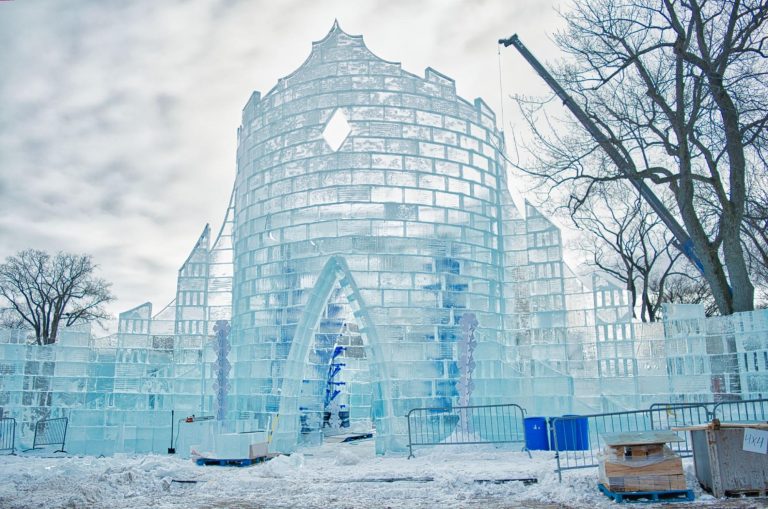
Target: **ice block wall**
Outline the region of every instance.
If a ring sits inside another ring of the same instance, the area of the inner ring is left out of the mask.
[[[591,413],[647,408],[651,403],[716,401],[736,398],[749,399],[765,397],[768,380],[768,309],[722,317],[705,318],[700,307],[667,309],[664,323],[622,325],[631,341],[610,339],[592,326],[569,326],[566,348],[573,353],[566,365],[572,385],[558,385],[558,378],[544,386],[550,376],[540,373],[528,377],[516,372],[509,380],[529,380],[531,385],[520,384],[507,398],[522,404],[531,413],[557,415],[571,411]],[[176,418],[198,413],[197,408],[186,411],[176,405],[173,378],[161,374],[174,365],[167,348],[145,344],[138,347],[137,337],[91,338],[87,328],[63,331],[58,344],[43,346],[28,344],[26,331],[0,330],[0,417],[14,417],[18,423],[17,448],[31,447],[34,423],[43,418],[68,416],[70,420],[66,449],[71,453],[92,455],[149,452],[164,453],[171,443],[171,410],[176,409]],[[371,377],[359,344],[363,341],[356,327],[348,327],[338,342],[352,351],[329,362],[351,363],[353,369],[332,377],[353,387],[339,402],[364,412],[370,408]],[[235,430],[268,429],[268,424],[240,414],[231,416],[240,420],[223,422],[225,428]],[[635,374],[623,368],[630,344]],[[134,316],[149,315],[148,306],[142,306]],[[179,444],[191,443],[186,430]],[[156,315],[158,325],[166,310]],[[540,398],[549,406],[539,405]]]

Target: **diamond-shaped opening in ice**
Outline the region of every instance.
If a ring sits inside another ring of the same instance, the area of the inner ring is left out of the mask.
[[[329,146],[334,152],[338,150],[350,134],[351,128],[342,110],[337,108],[323,130],[323,138]]]

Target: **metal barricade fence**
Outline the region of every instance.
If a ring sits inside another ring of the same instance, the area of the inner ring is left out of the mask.
[[[649,409],[654,411],[659,409],[663,409],[667,411],[673,411],[677,409],[698,409],[705,408],[710,418],[712,414],[712,408],[716,404],[711,402],[691,403],[685,403],[665,402],[663,403],[655,403],[650,406]]]
[[[562,481],[562,471],[583,468],[596,468],[599,464],[599,456],[604,445],[601,435],[605,433],[662,430],[675,426],[683,426],[700,424],[708,422],[710,414],[706,404],[689,404],[679,405],[656,405],[652,408],[644,410],[573,416],[565,416],[550,419],[550,433],[552,437],[551,449],[556,451],[557,468],[558,478]],[[682,457],[691,456],[692,451],[686,434],[683,441],[671,444],[672,449]]]
[[[713,411],[714,403],[655,403],[650,406],[649,410],[656,418],[656,423],[653,429],[667,429],[674,426],[686,426],[692,423],[703,423],[709,421],[713,418]]]
[[[15,453],[15,433],[16,423],[15,418],[0,418],[0,452],[6,451],[10,451],[11,455]]]
[[[758,421],[768,421],[768,399],[763,398],[761,399],[739,400],[692,404],[684,403],[659,403],[651,405],[650,409],[664,408],[671,412],[680,413],[692,412],[697,407],[705,406],[708,411],[708,421],[716,418],[723,422]]]
[[[64,452],[64,446],[66,438],[66,434],[68,423],[68,418],[65,417],[61,418],[45,419],[38,421],[35,427],[35,432],[32,449],[36,449],[42,446],[53,445],[61,445],[60,449],[53,452]]]
[[[722,422],[755,421],[768,421],[768,399],[753,399],[751,400],[743,400],[725,401],[715,404],[712,412],[713,418],[717,418]]]
[[[524,409],[517,404],[500,404],[494,405],[461,406],[441,408],[414,408],[407,413],[409,458],[413,457],[413,446],[485,444],[518,443],[525,443]]]

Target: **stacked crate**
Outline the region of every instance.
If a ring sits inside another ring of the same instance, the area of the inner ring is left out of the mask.
[[[681,440],[674,432],[639,432],[603,435],[606,447],[599,463],[600,481],[607,489],[613,492],[655,492],[679,490],[687,490],[681,460],[665,443]]]

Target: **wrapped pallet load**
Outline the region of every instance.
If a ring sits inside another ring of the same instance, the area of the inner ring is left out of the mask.
[[[599,470],[600,482],[611,492],[654,492],[678,490],[685,490],[686,486],[681,459],[665,443],[680,440],[674,433],[664,432],[652,432],[648,433],[626,433],[603,435],[606,446],[599,459]]]
[[[611,491],[623,492],[686,490],[686,485],[682,467],[682,460],[667,446],[652,445],[652,446],[607,447],[600,459],[600,482]]]

